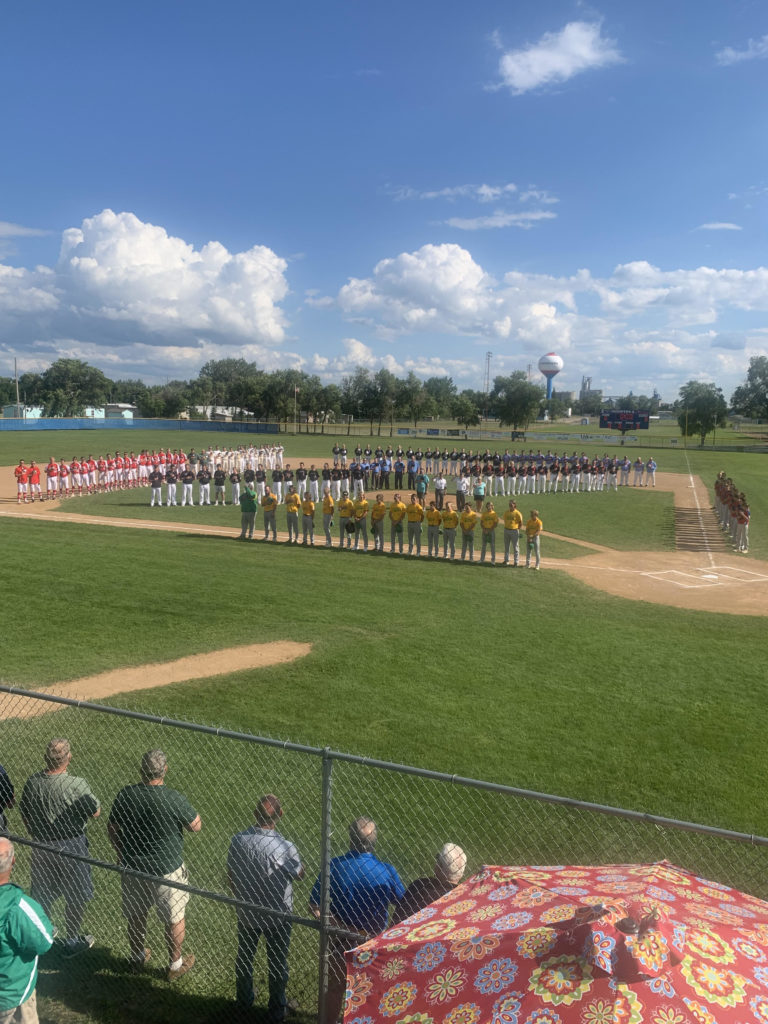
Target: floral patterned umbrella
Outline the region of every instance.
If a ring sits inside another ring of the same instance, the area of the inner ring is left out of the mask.
[[[768,1024],[768,903],[692,874],[664,861],[649,865],[613,865],[598,867],[487,867],[437,901],[348,954],[345,1024]]]

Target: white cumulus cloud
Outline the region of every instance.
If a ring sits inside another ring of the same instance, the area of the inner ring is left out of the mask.
[[[750,38],[743,49],[737,49],[730,47],[726,47],[715,54],[715,61],[722,66],[727,66],[752,60],[768,58],[768,33],[757,40]]]
[[[455,217],[447,219],[445,223],[449,226],[462,230],[473,230],[503,228],[513,226],[528,230],[537,222],[544,220],[554,219],[556,214],[548,210],[532,210],[517,212],[498,210],[491,215],[468,218]]]
[[[0,326],[5,336],[14,338],[14,349],[43,364],[69,351],[100,365],[115,364],[129,373],[159,375],[162,367],[168,374],[186,362],[188,374],[208,358],[223,358],[237,348],[238,354],[257,353],[262,366],[276,365],[273,349],[285,341],[286,318],[281,303],[287,294],[286,261],[264,245],[234,254],[214,240],[198,249],[160,227],[142,221],[132,213],[106,210],[63,232],[59,259],[53,267],[39,266],[31,270],[0,263]],[[282,352],[282,365],[300,357]]]
[[[409,359],[424,367],[423,353],[430,357],[438,338],[454,335],[468,340],[460,343],[494,350],[494,372],[507,372],[535,361],[542,352],[554,350],[566,358],[566,367],[593,374],[595,387],[603,387],[608,394],[618,394],[642,380],[667,389],[673,399],[679,384],[702,371],[702,352],[712,353],[706,365],[735,367],[734,352],[742,358],[742,376],[749,353],[768,354],[768,332],[744,334],[739,310],[768,315],[768,268],[743,269],[702,267],[665,270],[643,260],[620,265],[610,275],[598,278],[585,269],[566,277],[510,271],[495,280],[461,245],[431,245],[378,262],[368,277],[351,279],[340,291],[337,302],[350,319],[365,324],[397,345],[398,337],[408,337],[408,356],[398,360],[407,368]],[[466,360],[473,369],[455,368],[456,379],[480,378],[480,354]],[[726,388],[739,382],[737,378],[721,381]]]
[[[600,22],[573,21],[558,32],[545,33],[538,41],[521,48],[503,53],[499,62],[499,71],[501,83],[517,95],[545,86],[565,82],[580,73],[593,69],[606,67],[622,62],[623,58],[615,41],[602,36],[602,26]]]
[[[739,231],[743,229],[740,225],[730,222],[707,222],[698,226],[697,230],[705,230],[716,231],[720,230],[733,231]]]

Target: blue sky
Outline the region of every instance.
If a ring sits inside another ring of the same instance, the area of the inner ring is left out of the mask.
[[[265,4],[192,1],[120,5],[86,2],[5,6],[0,67],[3,145],[0,163],[0,373],[42,368],[60,355],[84,358],[115,378],[139,376],[150,382],[194,376],[207,359],[241,355],[268,369],[292,365],[334,381],[358,366],[453,377],[459,387],[481,387],[486,351],[492,351],[492,375],[524,368],[554,350],[566,364],[555,386],[577,390],[584,374],[610,394],[654,390],[670,401],[688,379],[716,380],[729,396],[753,355],[768,354],[768,270],[764,269],[768,200],[768,8],[758,2],[543,3],[447,0]]]

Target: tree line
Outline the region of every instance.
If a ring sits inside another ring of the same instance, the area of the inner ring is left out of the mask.
[[[142,418],[175,418],[184,412],[193,418],[206,418],[217,406],[234,410],[235,417],[299,423],[322,431],[328,423],[368,421],[372,435],[404,419],[415,425],[435,418],[451,420],[469,429],[488,417],[514,429],[525,429],[548,409],[551,420],[564,416],[569,406],[575,414],[598,414],[607,403],[594,396],[582,402],[570,403],[556,391],[547,403],[543,387],[530,381],[523,370],[494,378],[490,393],[469,389],[459,391],[451,377],[432,377],[422,381],[412,372],[401,378],[384,368],[374,372],[362,366],[336,383],[323,383],[319,377],[296,369],[265,370],[241,358],[207,361],[194,379],[149,386],[140,380],[111,380],[100,370],[78,359],[59,359],[41,373],[24,373],[19,379],[19,395],[22,405],[42,407],[44,416],[81,417],[87,407],[99,407],[111,402],[134,404]],[[673,407],[682,433],[703,439],[719,426],[725,426],[728,412],[768,420],[768,357],[752,357],[744,383],[735,390],[728,405],[719,386],[691,380],[683,386]],[[611,400],[611,407],[658,411],[659,399],[631,393]],[[15,380],[0,376],[0,401],[4,406],[16,402]]]
[[[435,418],[451,419],[466,427],[476,426],[486,415],[514,428],[524,428],[541,413],[545,389],[529,381],[523,371],[495,378],[490,395],[468,389],[460,392],[451,378],[433,377],[423,381],[412,372],[401,378],[384,369],[374,372],[360,366],[338,383],[323,383],[319,377],[296,369],[264,370],[246,360],[233,358],[206,362],[193,380],[175,380],[152,386],[140,380],[111,380],[100,370],[78,359],[59,359],[41,373],[25,373],[18,379],[21,405],[42,407],[44,417],[71,417],[83,415],[87,407],[99,407],[109,403],[131,403],[143,418],[176,418],[182,411],[193,417],[206,417],[219,406],[233,410],[236,417],[288,422],[293,420],[323,428],[328,423],[369,421],[372,432],[406,419],[414,424]],[[0,399],[3,405],[15,403],[15,380],[0,377]]]

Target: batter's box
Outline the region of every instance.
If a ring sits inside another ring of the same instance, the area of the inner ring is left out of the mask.
[[[690,573],[686,573],[676,570],[668,570],[659,572],[645,573],[644,575],[658,580],[661,582],[668,582],[681,587],[690,589],[711,587],[721,585],[720,580],[716,578],[708,579]]]
[[[741,566],[732,567],[730,566],[719,566],[704,570],[700,570],[701,572],[714,574],[725,578],[742,582],[759,582],[768,581],[768,576],[763,573],[754,572]]]

